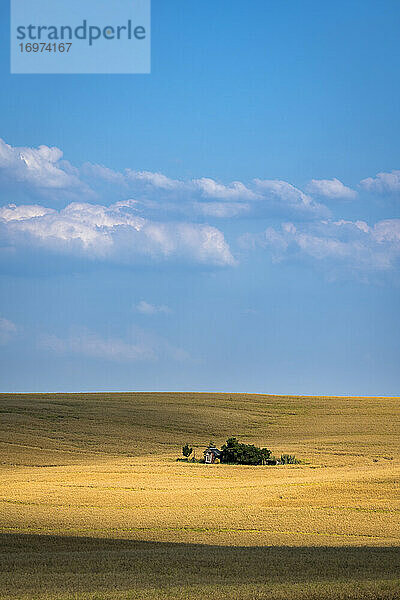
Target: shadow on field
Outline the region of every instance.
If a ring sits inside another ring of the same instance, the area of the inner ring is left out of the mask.
[[[395,581],[399,574],[399,547],[250,547],[213,546],[190,544],[38,535],[0,534],[0,598],[184,598],[198,598],[203,594],[210,598],[397,598]]]

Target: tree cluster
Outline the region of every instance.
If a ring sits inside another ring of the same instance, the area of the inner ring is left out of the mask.
[[[241,443],[238,442],[237,438],[231,436],[222,447],[221,463],[234,464],[257,465],[263,465],[268,464],[271,459],[271,451],[266,448],[260,448],[253,445]]]

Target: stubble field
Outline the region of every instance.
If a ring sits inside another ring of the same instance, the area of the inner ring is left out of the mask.
[[[397,398],[312,398],[235,394],[98,394],[0,395],[1,427],[0,535],[1,547],[0,598],[70,599],[204,598],[273,599],[400,598],[400,501],[399,486],[400,410]],[[269,447],[276,456],[282,452],[295,453],[302,464],[261,467],[193,464],[175,461],[186,441],[195,447],[198,459],[211,438],[219,446],[232,434],[242,441]]]

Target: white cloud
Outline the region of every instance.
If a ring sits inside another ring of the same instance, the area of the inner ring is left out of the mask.
[[[51,334],[41,335],[38,340],[39,347],[60,355],[74,355],[97,359],[101,359],[114,362],[128,363],[142,361],[156,361],[163,357],[178,361],[184,361],[189,360],[189,355],[182,349],[174,346],[160,336],[135,328],[132,333],[130,342],[117,338],[106,338],[86,329],[74,332],[64,338]]]
[[[233,199],[250,200],[256,199],[258,196],[241,182],[236,180],[227,186],[217,182],[210,178],[201,178],[199,179],[193,179],[190,185],[192,185],[199,190],[203,196],[210,198],[215,198],[231,200]]]
[[[160,172],[142,171],[128,168],[120,172],[103,165],[86,162],[78,169],[63,159],[63,153],[59,148],[42,145],[37,148],[21,147],[13,147],[0,140],[0,181],[11,183],[16,187],[20,186],[28,196],[32,194],[50,197],[58,202],[66,195],[71,199],[79,196],[80,201],[90,198],[103,198],[102,204],[109,204],[111,198],[115,205],[118,200],[125,201],[128,195],[135,198],[135,209],[145,215],[155,215],[159,218],[167,213],[173,214],[177,217],[216,218],[226,219],[243,215],[256,217],[261,214],[280,213],[288,214],[297,213],[314,218],[328,213],[326,207],[316,202],[307,194],[285,181],[256,179],[247,184],[240,181],[233,181],[226,184],[209,177],[194,178],[187,180],[171,178]]]
[[[372,233],[373,236],[376,241],[382,243],[388,242],[400,246],[400,219],[388,219],[378,222],[374,227]]]
[[[254,179],[247,185],[239,180],[225,184],[208,177],[196,178],[188,180],[172,179],[159,172],[126,170],[122,172],[116,172],[99,165],[85,164],[85,172],[109,182],[120,184],[120,189],[130,193],[135,197],[136,209],[144,214],[149,212],[182,214],[215,218],[231,218],[246,214],[255,216],[261,214],[292,213],[313,218],[329,214],[329,210],[322,204],[317,202],[308,194],[284,180],[272,180]],[[333,180],[341,185],[348,194],[347,188],[337,180]],[[91,181],[91,185],[96,185],[96,181]]]
[[[345,186],[341,181],[336,178],[328,180],[324,179],[320,180],[313,179],[307,186],[307,192],[332,199],[352,199],[357,196],[357,192],[349,187]]]
[[[126,177],[128,181],[135,182],[139,182],[150,185],[158,189],[169,190],[176,190],[185,187],[184,181],[174,180],[169,178],[161,173],[156,172],[144,171],[134,171],[130,169],[126,169]]]
[[[271,254],[274,261],[298,258],[307,259],[322,263],[336,267],[342,265],[361,270],[389,271],[396,267],[400,259],[400,219],[390,219],[376,223],[372,228],[363,221],[322,221],[297,225],[293,223],[283,223],[279,228],[269,227],[261,234],[244,234],[240,240],[243,247],[251,249],[262,248],[267,249]]]
[[[26,205],[18,206],[14,204],[10,204],[6,206],[0,207],[0,219],[6,222],[13,221],[27,220],[32,219],[36,217],[41,217],[47,214],[50,214],[56,212],[52,209],[36,205]]]
[[[172,179],[161,173],[145,171],[134,171],[127,168],[124,173],[109,172],[105,167],[94,165],[91,167],[87,166],[86,171],[98,174],[108,181],[114,180],[120,183],[139,199],[135,200],[137,210],[145,211],[172,212],[178,214],[223,218],[233,217],[249,211],[251,205],[245,201],[257,200],[257,194],[242,183],[237,181],[225,185],[210,178],[193,179],[189,181]]]
[[[235,261],[221,231],[209,225],[180,222],[155,222],[132,214],[132,206],[124,202],[107,207],[95,204],[73,203],[58,211],[37,206],[31,207],[10,205],[0,209],[0,226],[7,243],[15,248],[35,246],[63,254],[83,256],[89,259],[102,259],[121,264],[132,264],[144,259],[154,261],[176,260],[211,265],[233,265]]]
[[[125,172],[127,181],[145,184],[158,190],[171,191],[175,192],[180,191],[184,192],[189,195],[198,193],[207,198],[214,198],[231,200],[232,199],[252,199],[256,198],[256,194],[249,189],[240,181],[235,181],[228,185],[222,184],[211,178],[205,178],[194,179],[186,181],[182,180],[172,179],[159,172],[141,171],[134,171],[128,168]]]
[[[135,197],[136,209],[142,213],[171,213],[213,218],[231,218],[245,215],[254,217],[272,214],[300,215],[304,218],[314,218],[329,215],[329,211],[324,205],[317,202],[309,195],[287,182],[279,180],[267,180],[255,179],[249,185],[236,181],[226,185],[209,178],[194,179],[187,181],[161,179],[161,174],[157,173],[153,174],[146,172],[146,187],[132,187],[131,191]],[[142,181],[136,178],[135,183]]]
[[[165,314],[170,314],[172,311],[168,306],[164,305],[156,305],[149,303],[144,300],[142,300],[134,306],[134,310],[138,312],[146,315]]]
[[[91,163],[87,162],[82,167],[82,174],[99,179],[101,179],[111,184],[126,185],[126,180],[125,175],[121,173],[113,170],[105,166]]]
[[[376,177],[370,177],[362,180],[360,183],[361,186],[368,191],[382,193],[393,193],[400,192],[400,170],[394,170],[389,173],[385,172],[381,172],[376,175]]]
[[[228,218],[237,216],[251,212],[251,207],[249,203],[231,202],[195,202],[190,205],[191,211],[196,214],[212,217],[223,218]]]
[[[37,148],[23,147],[12,147],[0,139],[0,178],[18,184],[45,191],[55,191],[84,189],[88,191],[80,179],[77,169],[73,168],[67,161],[62,160],[63,153],[59,148],[42,145]]]
[[[340,219],[342,220],[335,221],[332,223],[336,226],[344,226],[348,225],[351,227],[355,227],[365,233],[370,233],[371,229],[365,221],[358,220],[356,221],[346,220]]]
[[[274,196],[279,199],[295,205],[299,204],[303,206],[308,206],[312,204],[312,198],[288,182],[281,180],[268,180],[256,179],[253,181],[262,193],[270,196]]]
[[[5,318],[0,317],[0,344],[3,345],[7,343],[14,337],[17,332],[17,326],[11,321]]]
[[[81,333],[69,336],[68,338],[63,339],[53,335],[45,335],[40,338],[39,343],[40,347],[59,354],[75,354],[85,356],[91,358],[99,358],[112,361],[123,362],[129,362],[141,360],[156,360],[156,355],[153,349],[141,343],[133,344],[127,343],[120,339],[114,338],[104,339],[94,333],[85,331]]]
[[[304,216],[308,215],[316,217],[329,214],[328,209],[323,205],[315,201],[312,197],[293,185],[283,180],[267,180],[255,179],[254,183],[260,194],[263,199],[271,203],[274,208],[283,211],[294,211],[295,214],[300,214]]]

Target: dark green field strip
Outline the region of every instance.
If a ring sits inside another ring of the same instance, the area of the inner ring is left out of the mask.
[[[208,598],[230,597],[240,599],[285,598],[314,599],[396,600],[399,589],[400,547],[231,547],[90,538],[37,535],[1,534],[0,539],[0,599],[32,598],[36,600],[51,598],[89,599],[136,598],[170,598],[198,598],[201,591]],[[286,596],[281,596],[281,590],[286,590]]]
[[[152,526],[108,527],[103,529],[95,526],[66,527],[32,526],[2,526],[0,536],[12,534],[19,535],[40,535],[53,536],[61,534],[68,536],[78,536],[82,534],[89,536],[104,536],[104,539],[113,536],[127,539],[131,538],[137,540],[141,534],[152,533],[161,534],[174,532],[179,533],[225,534],[257,534],[263,537],[268,536],[286,536],[290,538],[301,538],[305,537],[314,540],[319,538],[332,541],[349,543],[369,541],[379,544],[386,548],[388,544],[396,546],[400,543],[400,536],[383,536],[371,534],[338,532],[307,531],[300,529],[289,530],[274,528],[262,528],[196,526],[187,525],[171,526]]]

